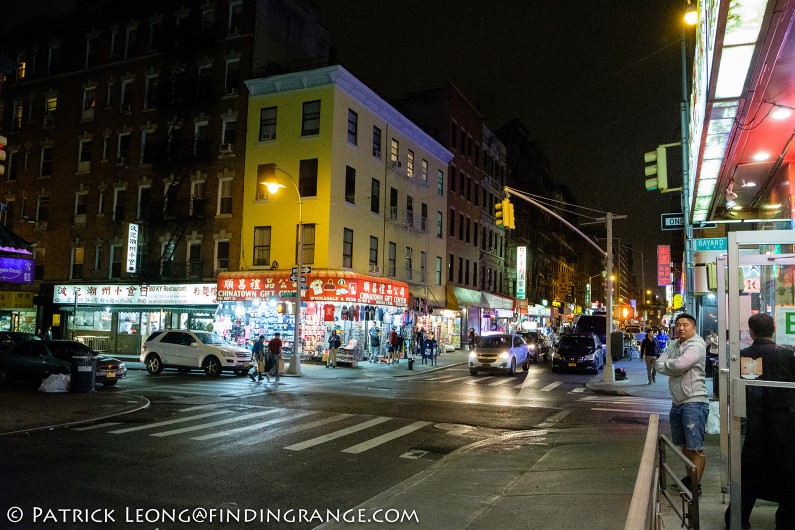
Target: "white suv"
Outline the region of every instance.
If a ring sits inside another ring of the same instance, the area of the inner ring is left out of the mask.
[[[471,375],[477,375],[479,371],[503,371],[515,376],[517,366],[521,366],[525,371],[529,371],[529,352],[527,344],[522,336],[515,334],[493,334],[479,337],[474,349],[469,353],[468,366]]]
[[[158,374],[165,368],[176,368],[183,373],[196,368],[202,368],[208,376],[217,377],[225,370],[233,371],[238,375],[246,375],[250,368],[251,352],[245,348],[230,344],[218,334],[204,331],[174,330],[163,330],[152,333],[144,343],[140,357],[150,374]]]

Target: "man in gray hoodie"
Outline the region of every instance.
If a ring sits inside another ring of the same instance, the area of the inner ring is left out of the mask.
[[[709,408],[705,369],[706,357],[706,343],[696,332],[696,319],[691,315],[683,313],[677,316],[675,322],[676,340],[671,341],[656,362],[656,371],[669,377],[669,387],[672,397],[672,405],[669,419],[671,426],[672,442],[681,447],[684,454],[696,467],[696,482],[699,486],[695,490],[688,479],[682,482],[696,495],[700,497],[700,482],[705,466],[704,441],[706,420],[709,412]]]

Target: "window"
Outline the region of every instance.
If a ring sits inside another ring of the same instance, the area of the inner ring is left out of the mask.
[[[317,196],[318,159],[301,160],[299,164],[299,193],[302,198],[309,197],[313,197]]]
[[[118,31],[115,27],[110,29],[110,38],[109,55],[113,57],[116,53],[116,50],[118,38]]]
[[[428,165],[428,161],[422,158],[421,163],[421,178],[423,182],[427,183],[428,179],[428,171],[429,167]]]
[[[5,179],[9,182],[13,182],[17,179],[19,171],[19,163],[20,153],[17,151],[8,151],[8,172]]]
[[[227,178],[219,180],[217,214],[220,215],[231,215],[232,211],[232,178]]]
[[[253,266],[268,266],[271,262],[270,258],[271,244],[271,226],[259,226],[254,228],[254,238],[253,261]]]
[[[78,172],[89,172],[92,153],[92,141],[89,139],[82,139],[79,143],[78,170]]]
[[[46,259],[45,260],[46,250],[43,246],[34,248],[35,270],[35,280],[44,280],[44,274]]]
[[[459,211],[458,224],[458,236],[459,240],[463,241],[464,239],[464,214],[460,212]]]
[[[129,113],[132,111],[133,97],[133,84],[132,80],[122,81],[121,88],[121,100],[120,104],[122,113]]]
[[[472,285],[477,288],[478,280],[478,264],[477,262],[473,262],[473,269],[472,274],[473,272],[473,278]]]
[[[231,36],[239,35],[241,31],[241,27],[243,19],[243,5],[242,0],[237,0],[230,2],[229,8],[228,25],[228,35]]]
[[[226,61],[225,88],[225,95],[233,95],[238,93],[238,88],[240,80],[240,63],[239,59],[234,59]]]
[[[345,201],[351,204],[355,204],[355,194],[356,174],[356,170],[350,166],[346,166],[345,193]]]
[[[90,120],[94,118],[94,110],[96,106],[96,88],[94,87],[84,88],[83,93],[82,114],[81,118],[84,120]]]
[[[407,246],[406,249],[405,263],[405,267],[406,279],[411,280],[413,279],[413,249]]]
[[[455,210],[451,208],[450,208],[448,220],[449,226],[449,236],[455,236],[455,221],[456,217]]]
[[[124,133],[118,135],[117,154],[117,161],[119,165],[125,166],[129,163],[130,157],[130,133]]]
[[[478,238],[479,226],[477,222],[474,222],[473,227],[473,243],[474,247],[478,248]]]
[[[201,241],[191,241],[188,243],[187,258],[188,258],[187,265],[187,274],[189,279],[198,279],[203,277],[203,264],[201,258]]]
[[[451,192],[455,191],[456,168],[452,166],[450,166],[448,172],[448,188]]]
[[[144,109],[154,109],[158,106],[159,88],[159,76],[150,76],[146,78],[145,84],[144,105]]]
[[[208,138],[208,122],[202,122],[196,123],[194,127],[194,135],[193,154],[195,155],[199,154],[208,149],[209,145]]]
[[[202,18],[201,23],[201,30],[202,36],[206,34],[215,27],[215,12],[213,8],[202,10],[201,15]]]
[[[390,188],[390,209],[389,214],[391,220],[397,220],[398,196],[398,191],[394,188]]]
[[[53,126],[57,108],[57,96],[47,96],[45,104],[45,110],[44,119],[43,123],[45,127],[49,127]]]
[[[353,230],[348,228],[344,228],[343,247],[342,258],[342,266],[348,268],[352,268],[353,237]]]
[[[470,271],[470,262],[468,259],[465,261],[464,274],[465,274],[464,279],[464,285],[469,285]]]
[[[315,224],[303,224],[303,239],[302,243],[303,249],[302,265],[310,265],[314,263],[315,245],[315,237],[316,233]],[[297,239],[296,241],[296,258],[297,256]],[[298,233],[296,229],[296,236]]]
[[[395,162],[399,160],[399,141],[393,138],[392,137],[390,147],[390,161]]]
[[[423,232],[427,232],[428,228],[427,223],[428,212],[428,208],[427,204],[423,203],[421,205],[421,209],[420,230]]]
[[[140,164],[150,164],[154,163],[154,156],[155,142],[154,138],[155,130],[143,130],[141,134],[141,149]]]
[[[84,247],[72,247],[71,266],[71,270],[70,279],[81,279],[83,276]]]
[[[375,267],[377,267],[378,261],[378,238],[370,235],[369,259],[369,263],[371,271]]]
[[[126,215],[126,189],[122,188],[115,188],[114,191],[113,216],[112,219],[118,222],[124,220]]]
[[[381,129],[375,125],[373,128],[373,139],[372,137],[373,145],[372,147],[373,151],[373,156],[374,156],[380,159],[381,157]]]
[[[315,135],[319,134],[320,116],[320,100],[316,100],[303,103],[302,126],[301,135],[304,136]]]
[[[159,50],[161,45],[162,39],[162,21],[158,20],[150,22],[149,35],[149,42],[148,51],[155,51]]]
[[[47,75],[54,75],[60,73],[60,43],[50,45],[48,51],[48,58]]]
[[[108,108],[112,107],[113,103],[114,84],[112,80],[107,83],[106,100],[106,107]]]
[[[443,216],[442,212],[438,211],[437,210],[436,223],[436,235],[438,239],[442,239],[443,237]]]
[[[464,266],[463,261],[463,257],[459,257],[458,260],[458,269],[457,282],[460,284],[464,283],[463,282],[463,270]]]
[[[212,69],[211,65],[201,65],[198,70],[197,83],[197,96],[199,96],[201,101],[207,98],[212,94]]]
[[[236,129],[237,119],[228,119],[223,121],[222,140],[222,144],[228,144],[232,146],[236,145]]]
[[[393,277],[396,275],[396,244],[393,242],[389,242],[388,259],[388,273],[387,271],[388,276]]]
[[[123,254],[123,250],[121,245],[110,245],[110,263],[109,278],[112,279],[119,278],[121,277]]]
[[[136,219],[147,219],[151,204],[152,204],[151,187],[149,186],[139,186],[138,197],[137,215]]]
[[[378,214],[380,211],[380,182],[376,179],[372,179],[371,186],[371,212]]]
[[[413,228],[414,224],[414,212],[413,197],[407,195],[406,200],[406,223],[409,228]]]
[[[126,59],[134,56],[135,52],[135,47],[137,43],[137,26],[135,26],[126,28],[124,58]]]
[[[95,34],[91,35],[87,36],[86,43],[85,64],[85,68],[89,68],[98,65],[99,39],[99,35]]]
[[[261,109],[260,114],[260,131],[259,140],[262,141],[276,140],[277,111],[277,107],[274,106]]]
[[[191,183],[190,208],[189,214],[192,216],[201,217],[205,217],[205,206],[206,202],[205,195],[205,180],[198,180]]]
[[[80,216],[84,217],[87,213],[88,207],[88,193],[86,192],[76,193],[75,200],[75,206],[74,213],[75,217]]]
[[[458,193],[461,197],[466,199],[465,189],[466,181],[466,174],[462,171],[459,172],[458,185]]]
[[[454,256],[451,254],[449,254],[448,265],[448,282],[453,282],[454,276]]]
[[[441,286],[442,282],[442,258],[437,256],[435,263],[435,286]]]
[[[97,212],[98,216],[104,215],[105,198],[105,194],[104,187],[100,187],[98,190],[98,203]]]
[[[412,150],[408,150],[407,153],[407,176],[409,177],[413,177],[415,176],[414,169],[414,153]]]
[[[50,218],[50,197],[48,196],[39,197],[39,198],[36,204],[36,221],[42,223],[46,223]]]
[[[220,240],[216,242],[216,250],[215,267],[216,271],[227,271],[229,264],[229,240]]]
[[[7,199],[4,204],[4,208],[1,213],[2,217],[2,223],[4,227],[11,228],[15,220],[14,213],[14,209],[15,201],[11,199]]]
[[[465,221],[465,241],[466,243],[470,243],[470,237],[471,221],[469,217],[467,217]]]
[[[353,145],[357,145],[358,116],[358,114],[352,110],[348,109],[348,129],[347,134],[348,142]]]
[[[42,177],[47,177],[51,176],[52,172],[53,152],[53,146],[46,146],[41,148],[40,175]]]
[[[426,276],[427,260],[427,256],[425,252],[421,250],[420,257],[420,281],[424,284],[427,280]]]

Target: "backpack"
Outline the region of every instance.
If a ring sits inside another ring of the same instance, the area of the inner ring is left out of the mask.
[[[615,380],[618,381],[622,380],[626,380],[627,378],[626,370],[622,368],[615,368]]]

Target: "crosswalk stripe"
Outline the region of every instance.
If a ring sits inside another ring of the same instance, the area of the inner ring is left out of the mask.
[[[200,395],[217,394],[217,391],[211,392],[210,391],[192,390],[183,387],[175,386],[173,387],[167,387],[156,389],[144,389],[147,391],[166,393],[184,394],[193,395]]]
[[[286,436],[306,430],[318,427],[344,419],[352,416],[352,414],[339,414],[332,417],[324,418],[308,423],[302,424],[288,428],[278,430],[265,433],[259,436],[255,440],[247,441],[246,445],[252,445],[263,441],[272,439],[277,437]]]
[[[259,423],[247,425],[242,427],[230,429],[191,438],[193,440],[207,440],[254,430],[261,429],[277,424],[315,414],[318,412],[316,411],[294,411],[291,416],[287,416],[274,419]],[[279,431],[280,433],[285,431]]]
[[[505,384],[514,380],[506,378],[505,378],[492,382],[486,384],[489,386],[496,386]]]
[[[562,381],[556,381],[540,389],[540,391],[548,392],[561,385],[562,385]]]
[[[376,437],[369,440],[342,450],[341,452],[357,454],[368,450],[405,435],[422,428],[430,424],[430,422],[424,421],[416,421],[414,423]]]
[[[470,379],[473,377],[470,375],[466,375],[468,376],[463,376],[450,379],[444,380],[439,381],[439,383],[448,383],[456,381],[458,381],[466,379]]]
[[[164,437],[213,427],[245,420],[251,418],[259,417],[275,413],[279,411],[279,409],[272,409],[270,410],[260,411],[236,416],[198,425],[181,428],[150,434],[150,436],[159,437]]]
[[[207,409],[211,409],[216,408],[217,404],[213,402],[213,404],[198,405],[186,408],[180,409],[179,408],[179,412],[191,412],[197,410]]]
[[[443,375],[445,376],[437,377],[427,377],[417,378],[424,381],[439,381],[453,377],[453,375]]]
[[[463,384],[475,385],[476,384],[480,384],[491,379],[495,379],[495,376],[488,376],[486,377],[474,379]]]
[[[202,418],[212,416],[223,414],[228,414],[233,411],[223,410],[221,411],[214,411],[196,415],[159,422],[111,431],[107,432],[114,434],[120,434],[130,432],[155,428],[162,426],[191,421]]]
[[[652,414],[656,414],[668,416],[668,412],[662,413],[664,412],[652,411],[636,410],[624,409],[602,408],[592,407],[591,410],[598,411],[617,412],[621,412],[633,414],[645,414],[643,415]]]
[[[84,431],[89,430],[106,427],[119,424],[122,422],[103,422],[105,423],[101,423],[92,425],[85,427],[75,428],[72,430],[79,431]]]
[[[573,393],[581,393],[585,391],[587,389],[584,387],[579,387],[572,390]]]
[[[393,418],[385,417],[378,417],[371,420],[337,431],[302,442],[285,447],[285,449],[298,451],[336,439],[371,427],[391,420]]]

